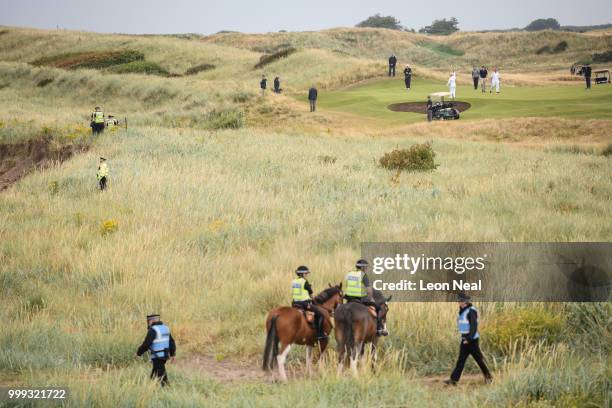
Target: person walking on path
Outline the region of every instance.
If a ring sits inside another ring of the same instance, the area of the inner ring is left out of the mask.
[[[265,75],[262,75],[262,78],[260,82],[260,87],[262,91],[262,96],[264,96],[265,95],[265,91],[267,87],[267,79]]]
[[[482,89],[482,93],[485,93],[486,91],[486,84],[487,80],[488,72],[487,68],[484,66],[482,66],[479,72],[480,80]]]
[[[450,97],[454,100],[455,99],[456,89],[456,76],[455,72],[452,72],[449,77],[449,79],[447,83],[447,86],[449,86]]]
[[[585,78],[586,84],[586,89],[591,89],[591,85],[592,69],[590,65],[591,64],[586,63],[583,69],[583,74]]]
[[[99,187],[101,191],[105,190],[107,182],[108,172],[108,168],[105,157],[100,157],[99,167],[98,168],[97,173],[97,177],[99,185]]]
[[[316,108],[316,103],[318,96],[318,92],[314,85],[309,89],[308,96],[308,97],[310,105],[310,112],[315,112]]]
[[[475,67],[473,67],[472,73],[472,77],[474,86],[474,90],[477,90],[478,88],[479,81],[480,77],[480,73],[478,69]]]
[[[159,380],[162,386],[168,385],[168,380],[165,365],[169,358],[173,362],[176,352],[176,345],[168,327],[160,319],[160,314],[147,315],[147,323],[148,329],[147,334],[143,342],[137,351],[137,356],[142,356],[146,351],[150,351],[150,356],[152,364],[151,378]]]
[[[406,64],[404,71],[403,71],[405,79],[405,85],[408,90],[410,90],[411,86],[412,69],[410,68],[408,64]]]
[[[467,358],[472,355],[482,372],[486,383],[492,383],[492,376],[485,362],[479,346],[478,317],[478,310],[469,302],[471,299],[468,295],[461,293],[458,298],[459,304],[459,310],[457,320],[457,324],[460,335],[460,345],[459,356],[457,360],[456,365],[449,379],[444,382],[448,385],[456,385],[460,378]]]
[[[497,69],[495,67],[492,75],[491,78],[490,93],[492,93],[494,88],[495,88],[496,93],[500,94],[500,75]]]
[[[389,65],[389,69],[388,76],[391,77],[391,76],[395,77],[395,70],[397,62],[397,59],[395,55],[393,54],[391,54],[388,61]]]

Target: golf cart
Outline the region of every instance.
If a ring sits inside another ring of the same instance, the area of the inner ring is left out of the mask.
[[[456,120],[460,118],[460,113],[454,106],[453,102],[445,102],[443,98],[451,96],[449,92],[437,92],[429,95],[432,100],[432,104],[431,108],[428,108],[427,113],[428,121],[437,120]]]
[[[606,70],[598,70],[593,72],[595,76],[594,80],[595,84],[600,84],[611,83],[611,79],[610,70],[604,69]]]

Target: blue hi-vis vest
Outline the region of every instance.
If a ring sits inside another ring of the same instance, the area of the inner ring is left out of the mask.
[[[463,335],[464,334],[469,334],[470,330],[470,324],[468,319],[468,315],[470,310],[474,310],[477,314],[477,310],[474,306],[470,306],[460,313],[457,319],[457,324],[459,333]],[[472,339],[479,339],[479,334],[477,330]]]
[[[162,358],[169,358],[170,338],[170,331],[168,327],[163,324],[150,326],[156,332],[156,336],[151,345],[149,349],[151,354],[151,359]]]

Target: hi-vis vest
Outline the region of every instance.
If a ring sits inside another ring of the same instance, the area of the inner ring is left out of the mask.
[[[104,113],[100,111],[96,111],[93,113],[94,123],[95,123],[101,124],[99,123],[104,123]]]
[[[352,271],[347,274],[345,280],[345,284],[346,290],[345,294],[346,296],[363,298],[367,296],[365,285],[363,283],[363,276],[361,271]]]
[[[106,126],[107,128],[112,130],[115,126],[116,124],[116,120],[114,119],[108,119],[106,122]]]
[[[457,322],[458,330],[461,335],[470,333],[470,324],[468,319],[468,315],[471,309],[477,312],[477,310],[475,307],[472,306],[467,308],[462,312],[458,315]],[[479,338],[479,334],[477,330],[473,337],[475,339]]]
[[[108,168],[106,163],[101,163],[99,166],[97,176],[98,180],[102,179],[102,177],[107,177],[108,175]]]
[[[170,331],[168,327],[163,324],[150,326],[156,332],[156,336],[151,345],[149,349],[151,354],[151,359],[167,358],[169,357],[170,339]]]
[[[309,300],[310,296],[304,287],[306,280],[303,278],[297,278],[292,281],[292,301],[302,301]]]

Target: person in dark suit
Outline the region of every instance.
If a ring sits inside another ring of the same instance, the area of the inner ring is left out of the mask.
[[[405,78],[405,85],[408,90],[411,88],[411,84],[412,70],[409,66],[410,65],[406,65],[404,71],[403,71]]]
[[[267,87],[267,79],[265,75],[262,75],[262,78],[260,82],[260,87],[262,91],[262,96],[264,96],[265,95],[265,91]]]
[[[318,92],[314,85],[309,89],[308,96],[308,97],[310,105],[310,112],[315,112],[316,108],[316,103],[318,96]]]
[[[392,75],[394,78],[395,74],[395,70],[397,62],[397,59],[395,55],[393,53],[389,58],[388,62],[389,64],[389,74],[387,74],[391,77]]]
[[[586,63],[583,69],[583,74],[585,78],[586,84],[586,89],[591,89],[591,83],[592,69],[590,65],[591,64]]]

